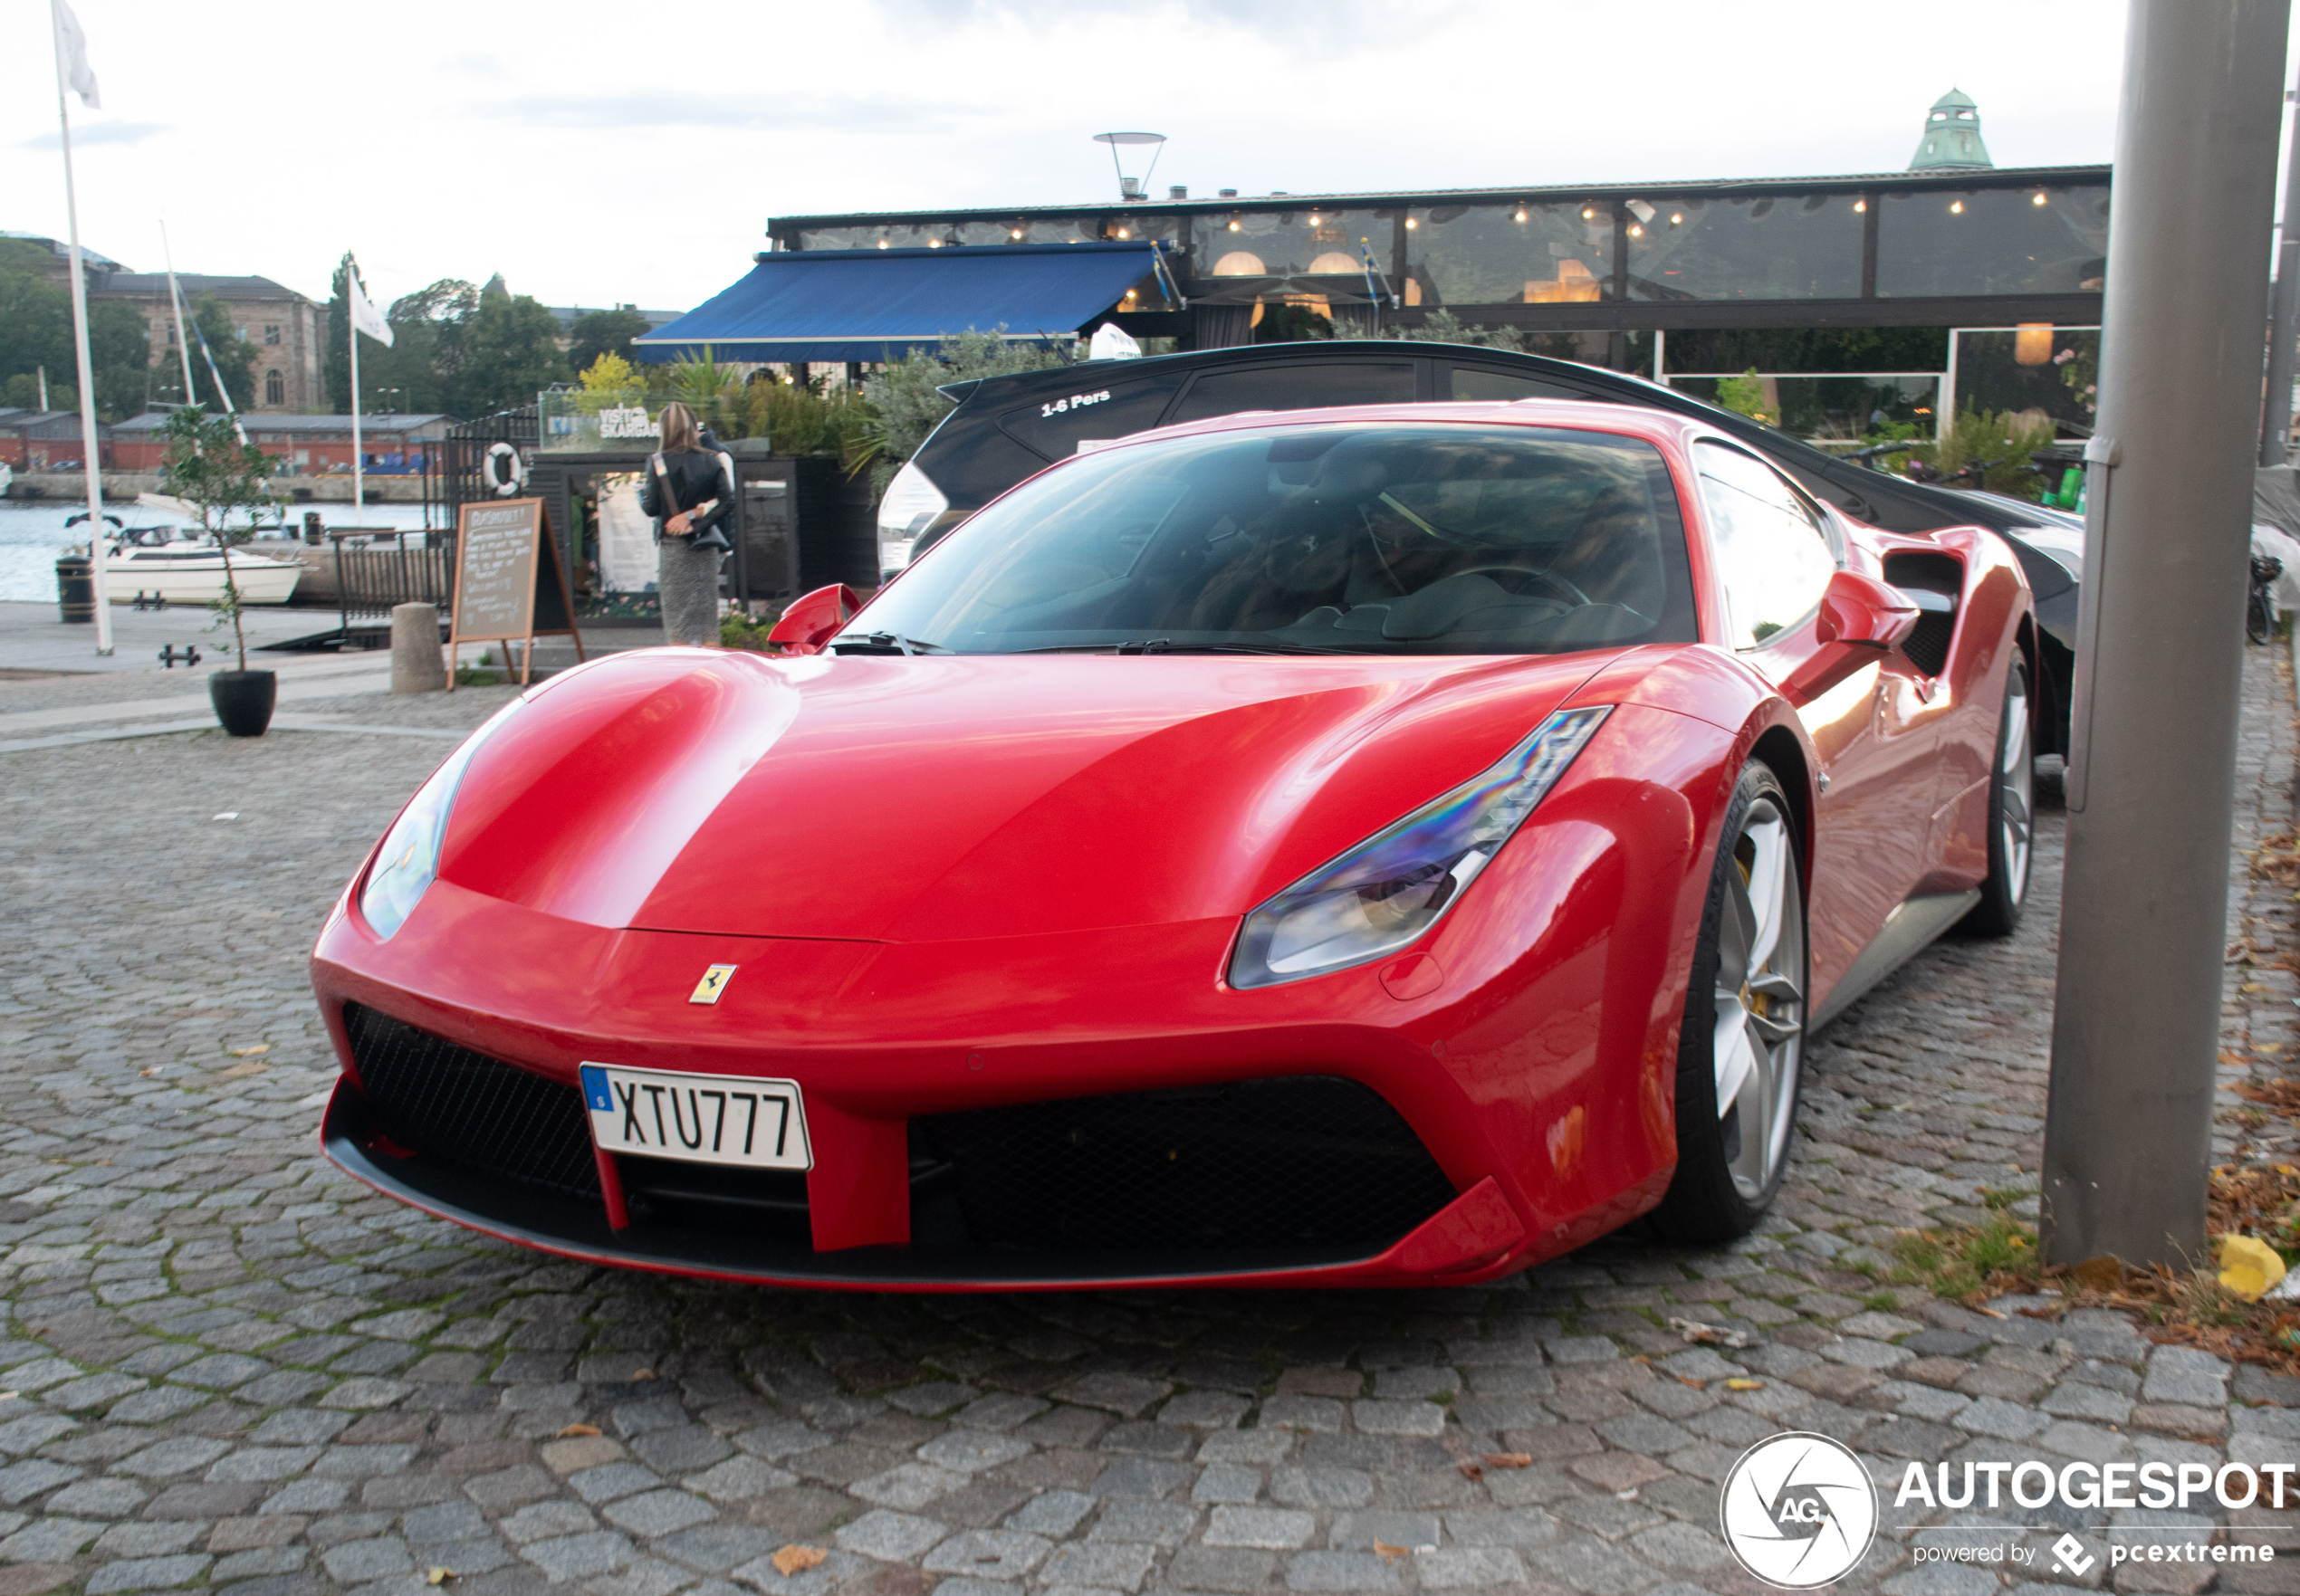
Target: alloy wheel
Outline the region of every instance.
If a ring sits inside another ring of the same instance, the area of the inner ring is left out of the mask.
[[[1732,849],[1736,868],[1727,874],[1727,893],[1720,922],[1713,1050],[1717,1100],[1731,1179],[1743,1199],[1757,1201],[1768,1189],[1787,1153],[1797,1094],[1805,1010],[1803,989],[1806,972],[1801,890],[1787,820],[1775,798],[1761,796],[1751,806]]]
[[[2033,828],[2033,761],[2031,754],[2028,705],[2024,674],[2016,670],[2008,682],[2002,756],[1998,775],[2002,856],[2006,868],[2005,884],[2012,905],[2023,903],[2030,866]]]

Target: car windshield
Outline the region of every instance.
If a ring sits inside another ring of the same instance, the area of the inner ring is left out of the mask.
[[[1649,443],[1606,433],[1529,426],[1392,423],[1318,425],[1179,437],[1097,452],[1053,469],[981,511],[886,590],[833,645],[839,651],[1003,653],[1059,649],[1433,654],[1557,653],[1601,645],[1697,639],[1687,555],[1678,503],[1663,455]]]

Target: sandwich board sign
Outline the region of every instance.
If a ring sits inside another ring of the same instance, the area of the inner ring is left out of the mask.
[[[561,634],[573,637],[579,662],[585,656],[572,614],[571,592],[551,533],[544,501],[533,498],[467,503],[460,507],[455,595],[449,640],[449,689],[453,691],[460,645],[470,642],[522,642],[521,685],[529,683],[533,638]]]

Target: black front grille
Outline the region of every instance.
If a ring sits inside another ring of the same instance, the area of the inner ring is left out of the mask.
[[[589,1131],[579,1090],[465,1048],[357,1004],[346,1004],[344,1020],[366,1098],[387,1136],[427,1160],[494,1176],[561,1195],[602,1200]]]
[[[911,1121],[915,1246],[1015,1248],[1207,1249],[1361,1247],[1371,1252],[1395,1241],[1452,1199],[1456,1190],[1402,1117],[1372,1088],[1336,1076],[1296,1076],[1032,1104],[919,1118]]]

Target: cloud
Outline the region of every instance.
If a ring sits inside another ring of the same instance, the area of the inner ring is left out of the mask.
[[[129,145],[172,129],[172,124],[123,121],[88,124],[73,129],[73,144],[76,148],[105,145]],[[59,149],[61,141],[59,132],[50,131],[24,141],[21,148],[46,150]]]
[[[477,107],[494,118],[527,126],[587,129],[614,134],[635,129],[690,129],[808,132],[867,125],[873,134],[944,131],[951,114],[943,107],[810,96],[709,93],[666,94],[651,90],[617,94],[544,93],[482,101]]]

